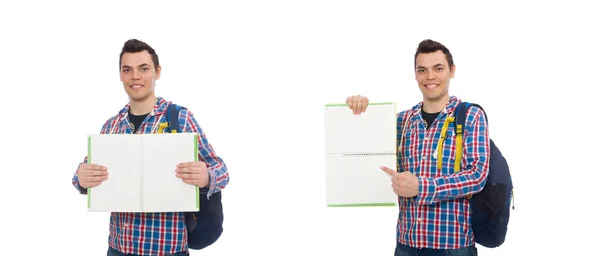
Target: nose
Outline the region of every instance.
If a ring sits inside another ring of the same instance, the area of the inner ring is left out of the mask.
[[[428,72],[427,77],[428,80],[432,80],[435,79],[434,72]]]
[[[134,70],[132,75],[132,79],[137,80],[141,79],[141,76],[139,74],[140,72],[136,70]]]

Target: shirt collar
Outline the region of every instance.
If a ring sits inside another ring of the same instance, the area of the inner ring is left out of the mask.
[[[167,102],[164,98],[160,97],[157,97],[157,100],[153,108],[149,114],[149,116],[154,116],[158,115],[166,113],[165,112],[169,102]],[[118,120],[121,121],[127,120],[129,111],[130,109],[130,103],[127,103],[119,112],[117,116]]]
[[[458,97],[454,96],[450,96],[450,98],[448,102],[444,108],[442,110],[440,114],[449,114],[453,113],[456,108],[461,101]],[[411,109],[411,116],[415,117],[420,115],[420,112],[423,105],[423,101],[422,101],[417,104]]]

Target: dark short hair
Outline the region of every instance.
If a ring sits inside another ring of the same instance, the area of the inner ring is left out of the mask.
[[[445,55],[450,69],[454,64],[452,55],[447,47],[440,43],[436,41],[434,41],[430,39],[427,39],[420,42],[414,56],[414,65],[416,69],[416,59],[419,53],[432,53],[441,50]]]
[[[156,70],[159,65],[159,61],[158,56],[155,51],[151,46],[144,42],[137,39],[130,39],[125,42],[122,48],[119,59],[119,70],[121,66],[121,60],[124,53],[135,53],[144,51],[144,50],[148,52],[151,56],[151,58],[154,64],[154,67]]]

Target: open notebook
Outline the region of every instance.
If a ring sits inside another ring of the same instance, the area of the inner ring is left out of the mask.
[[[397,169],[396,158],[397,137],[396,118],[396,103],[369,103],[367,111],[355,116],[347,104],[325,104],[325,136],[326,158],[326,199],[328,207],[345,206],[392,206],[397,204],[397,197],[391,186],[391,178],[379,167],[383,165],[393,169]]]
[[[176,164],[183,162],[198,161],[197,133],[164,133],[162,134],[100,134],[88,136],[88,162],[105,166],[108,170],[108,179],[98,186],[88,189],[88,211],[113,212],[160,212],[199,211],[199,187],[185,183],[176,176]]]

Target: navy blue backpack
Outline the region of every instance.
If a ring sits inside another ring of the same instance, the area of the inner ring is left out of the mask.
[[[488,177],[485,185],[482,191],[473,195],[468,199],[472,209],[471,226],[474,233],[475,242],[485,247],[492,248],[497,247],[503,244],[505,240],[510,214],[510,204],[513,197],[513,185],[508,164],[505,158],[492,140],[490,138],[490,157]],[[457,108],[455,112],[455,130],[457,136],[462,136],[463,129],[465,129],[466,113],[469,107],[475,106],[483,110],[487,121],[487,115],[481,106],[473,103],[462,102]],[[458,160],[463,150],[458,150],[457,155]]]
[[[223,211],[220,191],[212,194],[209,201],[206,197],[209,188],[200,188],[200,210],[196,212],[184,212],[188,236],[188,248],[195,250],[199,250],[211,245],[219,239],[223,231]],[[178,118],[180,110],[185,108],[171,103],[166,114],[166,119],[168,123],[163,131],[169,133],[182,132],[181,129]]]

